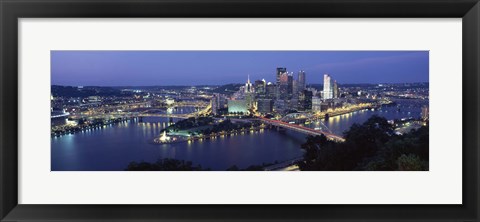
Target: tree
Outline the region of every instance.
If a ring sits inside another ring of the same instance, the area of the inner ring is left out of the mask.
[[[407,134],[400,136],[395,136],[384,145],[378,152],[378,156],[381,156],[384,162],[385,170],[397,170],[398,166],[397,161],[400,156],[406,154],[413,154],[419,157],[423,162],[424,160],[427,164],[429,160],[429,142],[428,138],[429,136],[429,132],[428,127],[424,126]],[[423,168],[428,169],[428,164]]]
[[[423,161],[416,155],[414,154],[409,154],[407,155],[403,154],[398,158],[397,162],[398,166],[398,170],[405,171],[414,171],[425,170]]]
[[[301,148],[305,150],[303,159],[299,164],[300,170],[428,170],[429,142],[428,127],[422,127],[407,134],[400,136],[394,135],[394,127],[384,118],[376,116],[372,116],[365,123],[352,125],[350,129],[344,133],[345,138],[345,142],[341,143],[330,141],[324,136],[307,137],[306,143],[302,144]]]
[[[139,163],[138,163],[134,161],[129,164],[126,169],[128,171],[196,171],[203,170],[201,166],[200,165],[196,166],[193,166],[191,161],[178,160],[174,159],[166,158],[164,159],[160,159],[156,162],[154,163],[150,163],[143,161]]]
[[[301,148],[305,150],[303,161],[299,162],[299,166],[301,170],[315,170],[320,169],[323,167],[321,165],[326,163],[322,163],[320,159],[319,159],[321,155],[320,155],[322,148],[323,147],[327,145],[328,141],[326,137],[322,134],[321,136],[308,136],[307,138],[307,142],[301,145]]]
[[[358,155],[371,155],[375,153],[377,149],[385,144],[394,134],[394,127],[384,118],[374,115],[362,124],[353,124],[348,131],[345,132],[344,135],[347,142],[351,146],[357,151]]]

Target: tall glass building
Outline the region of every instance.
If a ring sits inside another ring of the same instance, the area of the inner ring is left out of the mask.
[[[331,78],[330,75],[326,74],[324,74],[324,78],[323,93],[323,99],[332,99],[333,97],[333,83]]]

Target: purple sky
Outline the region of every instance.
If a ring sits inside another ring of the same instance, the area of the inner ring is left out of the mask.
[[[323,82],[323,74],[328,73],[341,84],[350,83],[392,83],[415,82],[429,82],[429,51],[423,51],[51,51],[51,83],[55,85],[90,86],[139,86],[162,85],[217,85],[231,83],[244,83],[250,74],[250,80],[263,79],[274,82],[276,67],[286,67],[287,71],[296,73],[303,69],[306,73],[307,84]]]

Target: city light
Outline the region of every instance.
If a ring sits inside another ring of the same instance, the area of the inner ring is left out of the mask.
[[[200,161],[241,161],[249,152],[253,159],[262,154],[262,149],[269,149],[268,163],[254,169],[291,171],[305,170],[300,163],[304,158],[303,153],[308,152],[304,145],[310,140],[322,140],[317,144],[326,143],[328,147],[314,148],[322,152],[330,152],[329,147],[343,147],[351,145],[350,139],[356,137],[346,132],[366,122],[376,116],[383,118],[381,126],[390,129],[389,135],[399,140],[416,130],[423,129],[429,125],[429,84],[424,82],[404,83],[380,83],[373,81],[360,84],[350,83],[342,71],[313,69],[307,66],[303,67],[279,67],[271,66],[269,72],[250,70],[246,67],[225,74],[235,76],[232,81],[224,84],[214,84],[222,75],[218,73],[208,77],[204,70],[197,70],[200,75],[212,84],[201,84],[187,78],[184,84],[154,86],[161,83],[152,82],[151,86],[140,86],[132,83],[133,86],[86,86],[82,87],[55,85],[51,85],[51,129],[52,147],[67,139],[72,143],[87,138],[105,147],[118,146],[110,151],[120,153],[128,149],[132,158],[138,158],[137,151],[185,161],[201,157]],[[293,152],[291,157],[274,159],[285,152]],[[78,145],[78,153],[88,150],[88,146]],[[230,153],[223,159],[214,159],[222,153]],[[398,166],[397,159],[393,159],[388,164]],[[365,135],[358,130],[354,135]],[[165,74],[165,81],[171,77]],[[371,124],[373,130],[378,125]],[[370,160],[366,158],[358,162]]]

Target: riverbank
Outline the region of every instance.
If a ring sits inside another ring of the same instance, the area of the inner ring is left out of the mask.
[[[56,126],[51,128],[51,137],[58,137],[66,135],[73,134],[90,130],[98,129],[103,128],[108,126],[112,126],[117,124],[132,120],[135,117],[132,117],[128,118],[121,118],[106,120],[89,123],[89,122],[84,123],[80,125],[70,125]]]
[[[275,129],[269,130],[268,127],[263,130],[252,132],[245,130],[243,134],[239,133],[229,136],[219,136],[215,138],[163,145],[153,143],[153,139],[160,136],[165,128],[171,123],[169,118],[157,117],[144,118],[142,123],[137,119],[96,130],[89,130],[71,135],[51,138],[51,171],[63,170],[84,171],[123,171],[130,161],[138,161],[154,162],[160,158],[166,158],[179,159],[193,162],[195,166],[199,164],[205,168],[209,168],[213,171],[223,171],[234,165],[241,169],[245,169],[252,165],[262,165],[262,163],[273,163],[277,160],[280,161],[287,160],[301,156],[303,152],[300,147],[305,141],[305,135],[293,132],[279,132]]]
[[[239,134],[242,134],[252,132],[257,132],[261,130],[263,130],[267,128],[268,127],[264,125],[260,125],[262,126],[252,127],[247,129],[233,130],[228,132],[212,133],[207,135],[187,136],[171,136],[171,139],[168,141],[162,141],[161,142],[160,137],[154,139],[152,143],[159,144],[170,144],[174,143],[191,142],[198,140],[205,140],[217,138],[217,137],[232,136]]]
[[[346,109],[341,108],[333,110],[329,112],[322,112],[316,115],[317,117],[322,119],[332,117],[338,116],[351,113],[362,110],[369,109],[375,109],[381,107],[381,105],[379,104],[360,104],[353,107]]]

